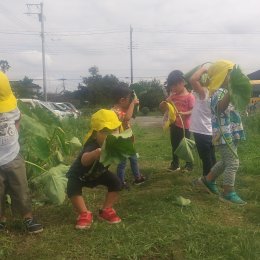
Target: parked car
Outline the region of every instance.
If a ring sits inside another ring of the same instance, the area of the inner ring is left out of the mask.
[[[46,102],[49,107],[55,111],[64,115],[64,117],[74,117],[74,114],[69,111],[65,109],[61,106],[54,102]]]
[[[77,109],[76,108],[74,105],[68,102],[64,102],[63,104],[64,104],[71,108],[71,110],[77,114],[79,117],[81,114],[81,112]]]
[[[74,117],[75,118],[79,118],[77,117],[81,114],[80,113],[72,104],[68,103],[55,102],[54,105],[63,111],[69,114],[69,115]]]
[[[31,107],[37,107],[37,106],[50,112],[54,115],[60,119],[62,119],[68,117],[68,113],[65,112],[58,109],[53,105],[52,106],[51,102],[45,102],[40,100],[34,99],[20,99],[22,102],[30,106]]]

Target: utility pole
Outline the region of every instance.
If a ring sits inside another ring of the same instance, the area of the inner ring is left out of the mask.
[[[60,94],[65,92],[66,88],[65,90],[65,80],[68,80],[64,78],[60,78],[62,79],[58,79],[62,81],[62,85],[63,89],[60,93]]]
[[[43,84],[44,100],[47,101],[47,94],[46,73],[45,56],[45,41],[44,24],[44,20],[43,7],[43,3],[39,3],[41,4],[27,4],[28,11],[26,14],[30,15],[33,14],[38,15],[39,21],[41,24],[41,30],[42,48],[42,62],[43,80]],[[30,7],[35,7],[38,9],[40,9],[39,12],[32,12],[30,11]]]
[[[133,84],[133,62],[132,47],[133,49],[132,42],[132,35],[133,29],[131,25],[130,26],[130,58],[131,72],[131,84]]]

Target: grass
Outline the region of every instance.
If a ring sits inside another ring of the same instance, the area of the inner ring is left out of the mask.
[[[176,173],[170,173],[166,171],[171,159],[170,143],[168,134],[164,134],[160,128],[145,128],[135,127],[137,146],[141,171],[148,179],[146,183],[141,186],[131,186],[131,191],[122,191],[119,203],[115,207],[123,221],[117,225],[111,225],[98,221],[96,217],[98,208],[102,203],[106,190],[102,187],[91,189],[85,189],[84,194],[88,202],[89,208],[93,211],[95,219],[91,229],[84,231],[76,231],[73,227],[76,216],[68,200],[61,206],[48,205],[35,207],[35,214],[45,227],[44,232],[38,235],[29,235],[24,232],[19,221],[9,222],[9,232],[0,235],[0,259],[145,259],[244,259],[249,260],[260,259],[260,203],[260,171],[259,159],[260,136],[259,130],[260,124],[259,116],[245,118],[248,140],[240,145],[239,151],[241,166],[237,175],[236,187],[242,198],[248,201],[248,205],[242,207],[221,203],[216,196],[207,194],[192,188],[191,183],[192,179],[200,176],[202,170],[200,162],[196,155],[194,172],[188,174]],[[193,201],[189,207],[180,207],[174,204],[175,197],[180,195]],[[132,177],[128,168],[127,177],[130,182]]]

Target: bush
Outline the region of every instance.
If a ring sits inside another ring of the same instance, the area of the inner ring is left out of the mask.
[[[147,116],[145,115],[149,115],[148,114],[150,111],[151,110],[147,107],[143,107],[141,110],[142,114],[143,112],[143,115]]]

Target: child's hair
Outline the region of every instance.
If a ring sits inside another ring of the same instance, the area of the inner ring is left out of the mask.
[[[179,83],[183,81],[185,81],[184,74],[179,70],[175,70],[173,71],[168,75],[167,82],[167,87],[170,87]]]
[[[172,91],[171,90],[172,86],[182,82],[184,81],[185,85],[186,83],[183,72],[179,70],[173,70],[168,76],[166,82],[165,81],[164,86],[168,94]]]
[[[114,92],[113,99],[114,103],[118,103],[119,102],[121,98],[126,98],[133,93],[133,91],[127,87],[125,86],[120,86],[116,88],[115,87]]]

